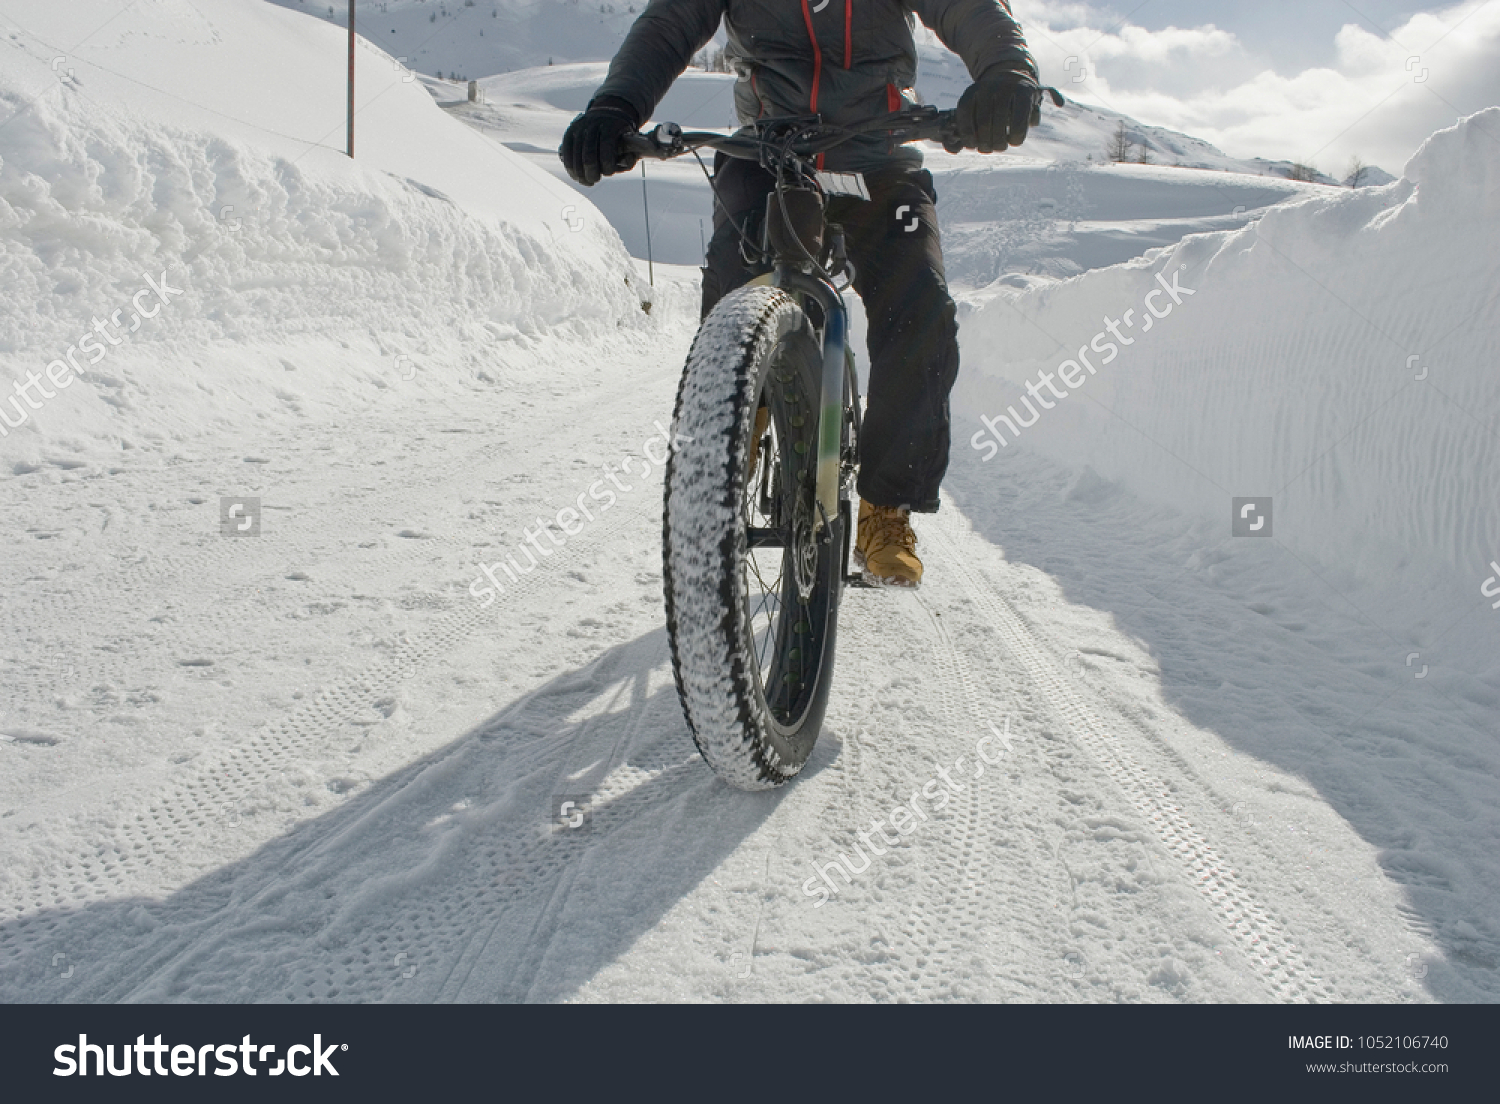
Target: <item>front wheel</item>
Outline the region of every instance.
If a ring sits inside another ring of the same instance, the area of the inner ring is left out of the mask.
[[[667,623],[678,690],[695,743],[711,766],[727,783],[746,790],[768,789],[794,778],[807,761],[824,718],[832,675],[837,607],[842,582],[843,518],[817,525],[816,471],[821,352],[811,326],[797,300],[776,287],[754,286],[737,290],[720,301],[701,327],[687,361],[674,415],[674,445],[667,465],[664,520],[664,576]]]

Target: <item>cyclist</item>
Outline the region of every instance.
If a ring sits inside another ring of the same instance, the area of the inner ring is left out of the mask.
[[[571,122],[558,152],[570,175],[584,186],[633,167],[635,156],[619,150],[621,136],[639,129],[695,54],[709,43],[723,18],[727,36],[726,56],[736,72],[735,108],[743,126],[763,117],[817,113],[831,125],[854,125],[915,104],[914,15],[964,60],[973,81],[958,103],[958,139],[985,154],[1021,144],[1042,95],[1035,63],[1005,0],[651,0],[632,27],[586,110]],[[856,560],[877,583],[916,587],[923,576],[909,514],[936,511],[950,446],[949,397],[958,369],[956,309],[947,288],[937,226],[933,183],[915,147],[894,147],[876,134],[857,137],[819,157],[820,170],[863,173],[871,200],[833,196],[827,216],[844,227],[857,290],[866,307],[871,368],[861,444]],[[718,154],[715,159],[715,228],[703,271],[702,308],[705,317],[719,299],[756,275],[741,252],[742,233],[754,241],[774,180],[759,164]]]

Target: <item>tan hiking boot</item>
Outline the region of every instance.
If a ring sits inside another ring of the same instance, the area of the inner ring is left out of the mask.
[[[866,581],[878,585],[917,588],[922,580],[923,566],[915,551],[917,539],[910,525],[909,509],[905,507],[878,507],[861,500],[854,557],[856,565],[863,569]]]

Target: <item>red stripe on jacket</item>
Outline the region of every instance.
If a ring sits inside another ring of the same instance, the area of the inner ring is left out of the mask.
[[[821,53],[814,28],[808,0],[801,0],[801,5],[807,32],[812,46],[814,58],[814,74],[809,103],[809,110],[816,113],[821,70]]]
[[[851,68],[852,56],[852,37],[851,33],[852,21],[852,0],[846,0],[844,27],[845,37],[844,68],[847,70]]]
[[[821,54],[813,24],[808,0],[800,0],[806,28],[814,54],[814,74],[809,103],[810,112],[816,113],[821,70]],[[816,159],[816,167],[821,171],[824,161],[824,155],[820,153]]]

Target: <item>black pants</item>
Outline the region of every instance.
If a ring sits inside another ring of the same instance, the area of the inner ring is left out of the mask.
[[[854,286],[866,308],[871,369],[864,418],[858,491],[864,500],[879,506],[910,506],[914,512],[935,512],[939,504],[939,489],[947,467],[951,436],[949,398],[958,370],[956,308],[948,292],[944,273],[931,174],[924,170],[898,169],[866,176],[872,200],[833,196],[828,205],[828,220],[844,227],[848,252],[857,272]],[[775,179],[756,163],[718,155],[715,162],[716,204],[713,235],[703,272],[703,313],[705,317],[719,299],[759,273],[745,262],[736,225],[749,225],[751,241],[757,241],[766,198]]]

